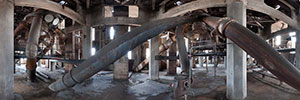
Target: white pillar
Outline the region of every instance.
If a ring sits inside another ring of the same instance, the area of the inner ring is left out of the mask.
[[[150,79],[155,80],[159,79],[159,61],[155,60],[155,56],[159,54],[159,35],[151,39],[149,44],[150,46],[150,50],[149,65],[149,73]]]
[[[246,68],[246,53],[238,46],[231,41],[232,40],[227,39],[227,66],[227,97],[228,99],[237,100],[241,100],[246,98],[247,94],[247,87]],[[245,2],[241,1],[231,0],[227,0],[227,16],[232,18],[239,22],[241,24],[245,26],[246,26],[246,11]]]
[[[128,67],[129,63],[128,65],[129,59],[128,61],[127,55],[125,55],[116,61],[114,63],[113,75],[114,79],[119,80],[124,80],[128,79],[129,71],[129,65]],[[114,26],[115,32],[115,37],[114,39],[121,37],[123,35],[128,32],[128,26]]]
[[[1,34],[0,41],[0,96],[1,100],[12,100],[14,95],[13,94],[13,86],[14,82],[13,73],[13,65],[14,67],[13,58],[13,45],[14,47],[13,41],[14,25],[13,27],[14,21],[14,4],[13,0],[0,0],[0,20],[1,18],[0,25],[1,25],[0,30],[0,36]]]

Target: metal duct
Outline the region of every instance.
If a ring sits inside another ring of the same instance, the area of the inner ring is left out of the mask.
[[[28,39],[27,42],[26,49],[25,53],[27,58],[26,69],[27,69],[26,71],[31,82],[35,81],[35,71],[37,66],[36,63],[37,59],[36,59],[38,51],[38,46],[41,29],[42,21],[42,15],[38,14],[35,15],[37,16],[34,16],[29,33]]]
[[[150,22],[145,24],[140,27],[138,27],[131,31],[123,35],[111,42],[103,48],[98,51],[97,52],[94,56],[90,57],[76,68],[72,69],[69,73],[65,74],[62,78],[51,84],[49,87],[52,91],[58,91],[74,86],[74,85],[83,81],[92,76],[106,67],[120,58],[124,55],[129,51],[133,49],[137,46],[150,39],[156,36],[165,30],[176,26],[182,24],[189,22],[195,21],[198,17],[183,16],[181,17],[176,17],[164,19],[159,20]]]

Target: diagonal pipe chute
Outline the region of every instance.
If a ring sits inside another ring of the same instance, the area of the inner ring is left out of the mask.
[[[95,55],[89,58],[78,66],[79,67],[75,68],[68,73],[66,74],[60,79],[50,85],[49,88],[53,91],[59,91],[75,85],[79,83],[92,76],[106,67],[120,58],[124,55],[129,51],[133,49],[137,46],[161,33],[163,31],[174,27],[178,25],[186,23],[195,21],[198,17],[187,16],[183,16],[181,17],[176,17],[159,20],[150,22],[145,24],[140,27],[134,29],[134,30],[123,35],[111,42],[103,48],[98,51]]]
[[[38,49],[38,45],[40,36],[41,29],[43,16],[40,13],[40,11],[36,11],[37,15],[33,17],[32,23],[31,26],[29,33],[28,40],[27,39],[26,49],[25,53],[27,58],[26,69],[27,74],[30,81],[33,82],[35,81],[35,74],[37,65],[36,65]]]
[[[231,40],[239,46],[250,55],[253,57],[262,65],[269,71],[279,79],[282,81],[286,82],[286,83],[299,91],[300,91],[300,71],[285,58],[282,56],[272,47],[263,39],[245,27],[232,20],[227,18],[209,17],[204,17],[203,20],[205,22],[210,26],[213,27],[218,30],[221,35],[226,37]]]

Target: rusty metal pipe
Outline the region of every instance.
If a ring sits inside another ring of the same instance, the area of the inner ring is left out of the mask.
[[[49,34],[50,43],[45,44],[46,46],[46,47],[39,55],[39,56],[43,56],[53,47],[55,40],[54,42],[54,37],[55,37],[54,33],[50,31]]]
[[[29,33],[29,36],[27,42],[25,53],[27,58],[26,71],[28,75],[29,80],[33,82],[35,81],[35,71],[37,66],[36,63],[37,59],[36,59],[38,51],[38,46],[40,34],[42,22],[42,16],[40,14],[36,14],[36,16],[34,16]]]
[[[74,85],[83,81],[92,76],[114,62],[120,58],[128,52],[149,39],[154,37],[161,33],[163,31],[170,28],[174,27],[178,25],[196,20],[196,17],[192,17],[184,16],[182,17],[177,17],[164,19],[151,22],[147,23],[140,27],[135,28],[135,29],[130,32],[126,33],[118,38],[114,40],[104,47],[98,51],[97,52],[94,56],[88,58],[88,59],[66,74],[60,79],[50,85],[49,88],[53,91],[58,91],[74,86]]]
[[[207,17],[202,20],[205,22],[209,25],[215,28],[224,36],[225,36],[231,40],[253,57],[262,65],[269,71],[276,76],[280,80],[286,82],[286,83],[299,91],[300,91],[300,71],[285,58],[282,56],[272,47],[264,40],[248,29],[234,21],[233,21],[226,19],[222,19],[215,17]]]

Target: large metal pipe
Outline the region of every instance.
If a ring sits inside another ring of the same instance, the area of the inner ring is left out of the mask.
[[[184,26],[180,25],[178,26],[177,27],[175,32],[176,36],[176,40],[179,53],[180,61],[180,63],[182,71],[181,73],[184,75],[188,75],[189,73],[190,68],[190,64],[188,56],[188,54],[185,43],[184,36],[183,27]]]
[[[231,40],[253,57],[262,65],[282,81],[286,82],[289,85],[300,91],[300,71],[294,66],[285,58],[282,56],[272,47],[263,39],[248,29],[241,25],[236,22],[229,19],[222,19],[215,17],[207,17],[203,18],[204,23],[205,22],[216,29],[224,36],[225,36]]]
[[[28,75],[28,77],[32,82],[35,81],[35,74],[37,65],[36,64],[37,59],[36,59],[38,51],[38,46],[40,34],[42,22],[42,15],[40,14],[36,14],[36,16],[34,16],[29,33],[29,36],[27,42],[26,49],[25,53],[27,58],[26,69],[27,69],[26,71]]]
[[[138,27],[131,31],[123,35],[111,42],[107,45],[98,51],[97,52],[94,56],[88,58],[88,59],[66,74],[60,79],[50,85],[49,88],[53,91],[58,91],[74,86],[74,85],[83,81],[92,76],[114,62],[120,58],[128,52],[149,39],[154,37],[161,33],[161,32],[165,30],[176,26],[184,23],[191,22],[196,20],[196,17],[182,16],[184,17],[177,17],[164,19],[151,22],[147,23],[140,27]]]

